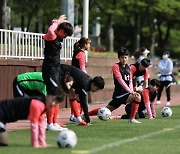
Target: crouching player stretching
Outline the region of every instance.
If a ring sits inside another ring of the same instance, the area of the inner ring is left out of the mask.
[[[31,143],[34,148],[45,147],[47,147],[45,137],[46,139],[44,119],[46,110],[54,106],[58,103],[62,102],[64,98],[64,92],[57,88],[56,91],[55,90],[53,94],[48,94],[47,96],[41,97],[18,97],[18,98],[1,101],[0,102],[0,146],[8,146],[8,140],[6,127],[6,123],[14,122],[18,120],[23,120],[28,119],[30,120],[31,138]]]
[[[115,88],[114,89],[113,98],[110,102],[106,107],[111,111],[115,110],[123,104],[131,103],[132,101],[131,111],[129,119],[130,124],[131,123],[142,123],[134,119],[139,106],[139,102],[141,101],[141,97],[139,93],[133,91],[132,78],[132,76],[130,72],[130,68],[127,64],[128,60],[128,50],[124,48],[122,48],[118,51],[118,55],[119,63],[114,64],[112,68],[113,75]],[[97,108],[89,112],[89,114],[90,116],[97,115],[99,108]],[[112,118],[114,118],[113,116]]]
[[[144,118],[146,117],[146,113],[145,115],[144,111],[146,108],[148,118],[150,119],[154,119],[156,116],[155,108],[154,105],[155,99],[157,95],[157,91],[160,84],[158,80],[156,79],[152,79],[150,82],[150,84],[148,88],[144,89],[141,93],[141,100],[138,111],[136,115],[137,120],[139,118]],[[126,105],[125,109],[127,114],[122,115],[121,119],[128,119],[129,117],[130,116],[132,103],[130,103]]]

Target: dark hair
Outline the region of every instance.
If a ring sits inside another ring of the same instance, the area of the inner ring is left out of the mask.
[[[104,89],[104,85],[105,85],[104,79],[100,76],[95,76],[97,77],[94,77],[92,81],[94,84],[94,86],[96,86],[100,89]]]
[[[64,100],[65,94],[64,90],[62,88],[58,87],[54,87],[52,91],[49,93],[48,94],[48,95],[52,95],[57,97],[55,98],[58,102],[62,102]]]
[[[160,84],[159,80],[155,79],[153,79],[150,81],[150,85],[158,87],[160,86]]]
[[[67,72],[64,76],[63,74],[63,77],[59,79],[61,80],[60,83],[60,87],[66,92],[68,92],[68,90],[66,86],[66,83],[72,81],[74,81],[73,77],[68,73]]]
[[[134,55],[136,59],[137,60],[142,54],[143,56],[143,52],[148,48],[142,47],[136,50]]]
[[[145,59],[142,59],[140,63],[145,67],[147,68],[150,64],[150,60],[147,58],[143,58]]]
[[[168,54],[166,55],[170,55],[170,52],[169,51],[165,51],[164,50],[163,55]]]
[[[65,84],[66,83],[72,81],[74,81],[73,77],[68,73],[66,73],[64,79]]]
[[[122,56],[128,56],[129,54],[128,50],[125,48],[123,47],[119,49],[118,52],[118,58]]]
[[[142,46],[139,50],[139,54],[141,54],[148,48],[143,47]]]
[[[73,27],[70,23],[66,22],[62,22],[64,23],[59,24],[57,30],[58,31],[61,29],[65,30],[63,31],[68,35],[66,36],[71,36],[73,33]]]
[[[91,41],[89,38],[83,37],[81,39],[74,44],[74,52],[75,52],[81,48],[86,44]]]

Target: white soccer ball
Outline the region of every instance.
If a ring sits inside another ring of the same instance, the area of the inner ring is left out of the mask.
[[[61,131],[58,136],[57,139],[57,143],[60,148],[70,148],[74,147],[77,143],[77,137],[75,132],[71,130],[63,130],[65,131]]]
[[[105,108],[100,108],[98,111],[98,117],[101,121],[102,120],[106,121],[110,119],[111,115],[111,111],[109,109],[104,107]]]
[[[168,117],[172,115],[172,109],[169,107],[163,107],[163,109],[161,111],[162,116],[164,117]]]

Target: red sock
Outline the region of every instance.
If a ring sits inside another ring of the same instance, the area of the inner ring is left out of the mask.
[[[69,102],[71,109],[71,115],[74,115],[74,111],[72,107],[72,102],[71,104],[72,100],[69,100]]]
[[[93,110],[87,113],[89,113],[89,116],[94,116],[98,114],[98,110],[101,108],[97,108]]]
[[[76,100],[70,100],[70,103],[71,109],[74,113],[74,115],[76,118],[80,116],[79,106],[79,102],[78,104]]]
[[[82,109],[80,103],[78,101],[79,110],[80,114],[81,114],[83,110]]]
[[[135,119],[136,113],[139,107],[139,102],[133,102],[131,108],[130,120]]]
[[[54,123],[58,123],[59,113],[59,111],[60,105],[59,104],[55,105],[54,113],[53,122]]]
[[[55,113],[54,109],[55,111],[55,107],[51,107],[51,108],[47,110],[47,122],[48,124],[53,123],[54,111]]]

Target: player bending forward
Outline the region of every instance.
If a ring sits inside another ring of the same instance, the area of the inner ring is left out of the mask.
[[[30,120],[31,138],[31,144],[34,148],[45,147],[47,146],[45,138],[46,138],[45,129],[45,121],[44,119],[46,110],[50,108],[63,101],[64,97],[64,92],[62,92],[58,87],[54,93],[52,94],[48,94],[47,96],[41,97],[20,97],[13,99],[8,100],[0,101],[0,146],[8,146],[8,140],[6,127],[6,123],[14,122],[18,120],[23,120],[28,119]]]
[[[134,119],[139,106],[139,102],[141,101],[141,97],[140,94],[133,91],[132,78],[132,76],[130,72],[130,68],[127,64],[128,60],[128,50],[124,48],[122,48],[118,51],[118,55],[119,63],[114,64],[112,68],[113,75],[115,88],[114,87],[114,91],[112,99],[108,105],[106,107],[111,111],[113,111],[119,107],[123,104],[131,103],[132,101],[131,114],[130,112],[129,122],[132,123],[142,123]],[[99,108],[97,108],[89,112],[89,114],[90,116],[97,115]]]

